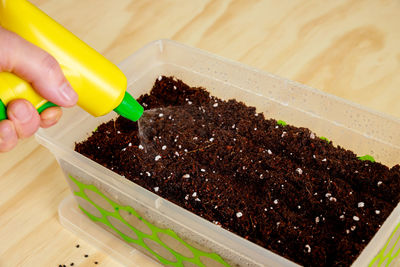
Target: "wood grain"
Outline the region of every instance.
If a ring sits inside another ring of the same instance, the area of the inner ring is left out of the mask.
[[[234,0],[230,1],[176,0],[155,1],[145,0],[31,0],[39,7],[116,64],[150,41],[163,38],[169,38],[309,85],[326,92],[345,98],[381,112],[400,118],[400,1],[355,0],[351,1]],[[62,173],[53,156],[45,149],[39,146],[32,137],[22,141],[13,152],[0,155],[0,266],[56,266],[72,262],[79,266],[94,266],[94,260],[98,261],[100,266],[117,266],[116,262],[63,229],[57,218],[57,208],[59,203],[69,192]],[[74,248],[77,243],[81,245],[80,249]],[[89,254],[88,258],[82,257],[85,253]]]

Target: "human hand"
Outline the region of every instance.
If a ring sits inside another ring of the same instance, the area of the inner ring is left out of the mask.
[[[57,105],[64,107],[70,107],[76,104],[78,96],[64,76],[58,62],[51,55],[15,34],[0,27],[0,72],[10,72],[29,82],[32,86],[41,96]],[[10,102],[7,106],[7,113],[8,119],[0,122],[0,152],[5,152],[10,150],[17,145],[18,139],[30,137],[37,131],[39,127],[46,128],[55,124],[60,118],[62,114],[61,108],[57,107],[52,107],[45,110],[39,115],[31,103],[23,99],[18,99]]]

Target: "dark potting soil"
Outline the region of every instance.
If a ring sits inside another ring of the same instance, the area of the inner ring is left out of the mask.
[[[76,144],[77,151],[134,182],[218,225],[300,264],[308,266],[348,266],[352,263],[378,230],[399,201],[400,166],[396,165],[391,169],[381,164],[358,159],[354,153],[319,138],[309,129],[279,124],[273,119],[266,119],[262,113],[256,113],[255,109],[235,100],[224,101],[212,96],[203,88],[192,88],[173,77],[159,77],[149,94],[143,95],[138,100],[147,110],[152,109],[153,122],[142,125],[142,143],[138,135],[138,124],[121,118],[102,124],[86,141]]]

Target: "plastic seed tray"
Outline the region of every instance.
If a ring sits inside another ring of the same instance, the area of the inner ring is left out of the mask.
[[[76,201],[66,200],[60,207],[61,222],[68,228],[104,248],[126,265],[134,262],[137,249],[163,265],[172,266],[299,266],[294,263],[274,253],[244,239],[150,192],[72,150],[76,142],[84,140],[100,124],[117,116],[112,114],[99,118],[94,118],[78,108],[66,110],[62,119],[55,127],[40,130],[37,136],[38,141],[45,146],[54,154],[62,168]],[[214,95],[223,99],[235,98],[257,108],[257,112],[264,112],[267,117],[275,118],[296,126],[308,127],[320,136],[325,136],[335,144],[352,150],[359,155],[371,155],[378,161],[390,166],[400,162],[400,121],[396,119],[369,110],[349,102],[302,85],[216,56],[169,40],[158,40],[143,47],[119,65],[128,78],[128,91],[136,97],[150,90],[158,75],[174,76],[193,86],[201,86],[206,88]],[[385,266],[390,263],[395,263],[399,250],[399,236],[400,208],[397,206],[374,237],[353,264],[353,266]],[[97,229],[104,229],[120,239],[120,244],[111,247],[107,244],[109,237]],[[80,216],[86,216],[88,220],[82,220]],[[145,265],[154,263],[149,259]]]

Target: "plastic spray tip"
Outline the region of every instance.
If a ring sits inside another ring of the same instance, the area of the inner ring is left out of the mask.
[[[124,117],[130,120],[135,121],[139,120],[143,113],[144,109],[128,92],[127,93],[126,91],[123,99],[119,106],[114,109],[115,112]]]

